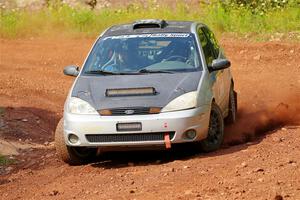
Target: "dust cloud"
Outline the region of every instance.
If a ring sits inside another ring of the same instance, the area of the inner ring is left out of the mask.
[[[236,123],[225,128],[225,132],[224,145],[235,145],[251,141],[253,141],[256,137],[267,134],[284,126],[291,126],[291,127],[300,125],[300,98],[297,94],[297,96],[293,96],[281,101],[279,100],[277,101],[278,103],[271,105],[266,104],[254,109],[249,105],[242,105],[238,110],[238,114]]]

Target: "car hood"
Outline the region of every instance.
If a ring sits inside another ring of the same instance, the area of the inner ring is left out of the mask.
[[[185,93],[197,90],[197,89],[202,73],[200,70],[195,72],[189,72],[169,74],[161,73],[150,74],[132,75],[91,75],[89,76],[83,75],[78,78],[73,88],[71,96],[73,97],[77,97],[86,101],[92,105],[97,110],[104,109],[119,108],[142,107],[159,107],[161,108],[167,105],[173,99]],[[146,88],[154,88],[157,94],[149,95],[138,95],[118,96],[110,97],[106,95],[106,91],[110,89],[115,89]]]

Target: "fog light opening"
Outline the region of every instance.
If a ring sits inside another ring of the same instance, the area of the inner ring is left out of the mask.
[[[194,130],[189,130],[185,132],[185,136],[186,138],[191,140],[195,138],[196,136],[196,131]]]
[[[77,136],[74,134],[69,134],[68,139],[70,143],[74,144],[78,142],[79,140],[78,136]]]

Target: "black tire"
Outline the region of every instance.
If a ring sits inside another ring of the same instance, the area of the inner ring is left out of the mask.
[[[224,122],[221,110],[215,102],[213,102],[211,108],[210,120],[209,125],[208,133],[207,138],[201,141],[200,140],[201,149],[205,152],[211,152],[216,150],[219,149],[222,144],[224,136]]]
[[[234,90],[233,86],[231,86],[229,96],[228,113],[228,115],[225,119],[226,124],[232,124],[236,122],[237,110],[237,94]]]
[[[61,159],[62,160],[67,163],[71,165],[78,165],[83,164],[90,161],[96,154],[97,149],[96,148],[78,147],[71,147],[66,145],[65,142],[64,138],[63,121],[63,117],[59,122],[56,129],[55,134],[55,144],[56,152]]]

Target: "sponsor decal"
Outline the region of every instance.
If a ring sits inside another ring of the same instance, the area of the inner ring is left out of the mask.
[[[123,35],[115,36],[111,36],[104,38],[103,39],[103,40],[110,39],[121,39],[138,38],[158,38],[162,37],[171,38],[185,38],[190,36],[190,34],[188,33],[154,33],[152,34],[145,34],[129,35]]]

